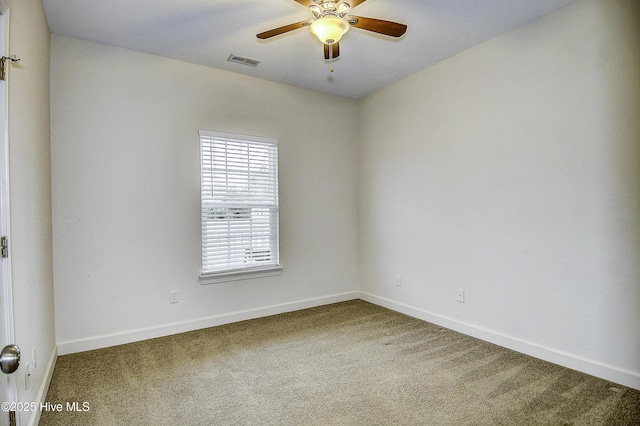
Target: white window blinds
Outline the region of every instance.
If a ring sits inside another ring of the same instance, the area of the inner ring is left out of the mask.
[[[201,195],[202,217],[202,274],[279,266],[278,241],[278,164],[277,141],[274,139],[200,130],[201,152]]]

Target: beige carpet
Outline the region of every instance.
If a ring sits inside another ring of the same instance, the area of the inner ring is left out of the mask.
[[[362,301],[352,301],[125,345],[59,357],[46,401],[65,405],[62,412],[43,412],[40,425],[640,425],[640,392],[526,356]],[[89,411],[71,412],[66,410],[66,402],[88,403]]]

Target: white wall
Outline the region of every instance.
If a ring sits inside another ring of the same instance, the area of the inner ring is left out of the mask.
[[[360,105],[359,194],[360,283],[364,298],[554,362],[639,388],[640,384],[640,119],[640,3],[634,0],[618,1],[604,0],[579,2],[440,63],[363,99]],[[466,303],[456,302],[456,289],[465,289]],[[396,287],[396,276],[403,276],[403,287]]]
[[[240,319],[357,297],[356,196],[357,102],[178,61],[59,36],[52,36],[51,88],[54,255],[56,330],[61,354],[197,328]],[[282,276],[202,286],[197,279],[200,272],[199,128],[277,137],[279,142],[281,258],[284,269]],[[169,304],[169,290],[179,290],[179,304]]]
[[[10,53],[18,56],[22,61],[9,66],[9,143],[11,238],[10,251],[14,304],[15,339],[22,352],[21,365],[16,373],[19,401],[24,402],[38,402],[44,400],[56,355],[56,345],[54,323],[50,160],[49,71],[50,36],[41,0],[10,1]],[[36,424],[39,413],[19,412],[21,424]],[[34,368],[26,384],[27,365]]]
[[[585,0],[463,53],[356,102],[172,60],[53,35],[52,40],[51,88],[53,209],[56,328],[61,354],[353,297],[369,300],[552,361],[640,389],[640,213],[640,72],[638,3],[632,0]],[[273,136],[280,139],[281,250],[285,273],[279,277],[205,286],[199,285],[199,222],[197,129],[201,128]],[[168,291],[180,291],[180,304],[168,305]],[[466,290],[466,303],[455,302],[457,288]],[[396,287],[396,275],[403,277],[403,287]],[[328,113],[333,119],[323,127]]]

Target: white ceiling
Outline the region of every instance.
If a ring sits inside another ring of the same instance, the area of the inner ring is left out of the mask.
[[[576,0],[368,0],[355,8],[351,14],[405,23],[409,28],[402,38],[396,39],[353,28],[340,40],[341,56],[330,64],[324,61],[322,44],[305,27],[267,40],[257,40],[256,33],[313,17],[308,9],[292,0],[43,0],[50,28],[52,33],[145,52],[356,99],[471,47],[567,5]],[[260,65],[255,68],[226,61],[231,53],[261,60]]]

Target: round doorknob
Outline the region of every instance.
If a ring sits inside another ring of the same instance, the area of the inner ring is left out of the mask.
[[[0,368],[3,373],[8,374],[15,372],[18,368],[20,360],[20,350],[18,346],[12,344],[4,347],[0,353]]]

